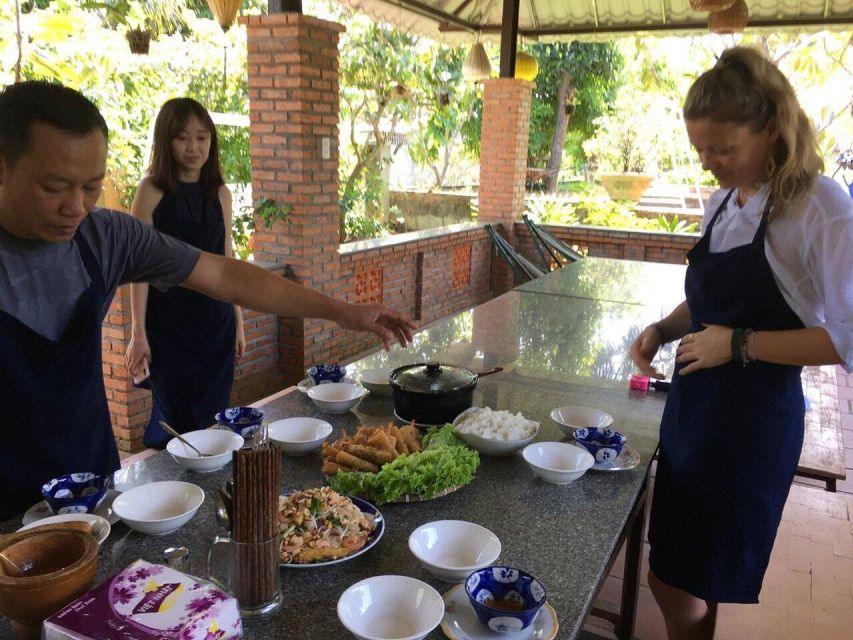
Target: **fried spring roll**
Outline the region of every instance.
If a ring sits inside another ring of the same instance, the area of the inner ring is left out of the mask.
[[[421,448],[420,437],[416,427],[412,425],[408,425],[400,429],[410,453],[420,452]]]
[[[356,470],[376,473],[379,471],[379,467],[373,463],[350,454],[345,451],[340,451],[337,456],[336,461],[339,465],[346,465]]]
[[[377,429],[371,437],[368,444],[378,449],[384,450],[393,455],[396,455],[396,449],[394,444],[389,436],[384,431]]]
[[[322,472],[325,476],[336,475],[340,469],[338,464],[330,459],[323,459]]]
[[[331,459],[333,462],[336,458],[337,454],[342,450],[335,445],[339,444],[337,442],[331,445],[324,442],[322,446],[323,452],[323,457],[326,459]]]
[[[403,435],[402,434],[400,429],[395,425],[388,426],[389,435],[393,436],[396,440],[395,445],[396,450],[399,454],[404,455],[409,453],[408,447]]]
[[[371,446],[359,445],[350,444],[345,446],[343,450],[357,457],[368,461],[379,466],[392,461],[396,456],[385,450],[376,448]]]

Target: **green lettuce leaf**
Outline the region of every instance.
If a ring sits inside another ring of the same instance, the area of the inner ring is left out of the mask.
[[[404,495],[415,495],[428,498],[450,488],[472,482],[479,463],[479,454],[468,447],[454,434],[452,425],[448,424],[442,427],[431,427],[423,439],[424,448],[421,452],[400,456],[391,462],[382,466],[378,473],[356,472],[340,472],[328,478],[329,485],[339,493],[361,496],[380,505],[395,500]]]

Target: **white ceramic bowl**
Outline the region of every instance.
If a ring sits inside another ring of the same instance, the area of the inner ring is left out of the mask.
[[[418,640],[423,638],[439,625],[444,615],[444,602],[440,594],[428,584],[410,577],[395,575],[382,575],[368,578],[356,583],[345,590],[338,600],[337,611],[340,621],[359,640]]]
[[[462,422],[473,412],[482,411],[480,407],[472,407],[462,412],[453,422],[454,429],[454,433],[467,444],[483,455],[498,456],[508,455],[522,448],[533,441],[537,435],[540,427],[538,423],[533,434],[526,438],[510,440],[505,440],[488,438],[472,433],[464,433],[454,428]]]
[[[579,428],[597,427],[602,428],[607,427],[613,424],[613,418],[605,412],[591,407],[569,405],[567,406],[559,407],[552,410],[550,416],[564,434],[569,436],[573,436],[575,430]]]
[[[284,454],[295,456],[302,456],[317,448],[332,432],[333,428],[331,424],[323,420],[307,417],[293,417],[274,421],[268,425],[269,438],[279,446]]]
[[[542,480],[554,484],[567,484],[582,476],[595,462],[594,457],[585,449],[576,445],[563,442],[540,442],[528,445],[522,452],[523,457],[531,468]]]
[[[194,484],[180,481],[160,481],[138,486],[121,493],[114,501],[112,507],[115,512],[130,528],[149,535],[161,535],[175,531],[190,520],[204,501],[204,491]]]
[[[166,448],[176,462],[187,468],[200,473],[211,472],[221,468],[230,462],[232,458],[232,452],[240,448],[244,443],[243,437],[228,429],[204,429],[185,433],[181,436],[204,453],[213,455],[201,457],[176,437],[169,441]]]
[[[390,384],[389,376],[393,370],[392,368],[372,368],[361,371],[359,375],[359,382],[369,391],[373,394],[379,396],[392,396],[392,388]]]
[[[442,580],[450,582],[463,582],[472,571],[493,564],[500,554],[501,544],[496,535],[486,528],[471,522],[456,520],[441,520],[424,524],[414,530],[409,536],[408,543],[411,552],[431,574]]]
[[[306,393],[318,408],[322,411],[335,414],[346,412],[354,406],[369,392],[358,384],[343,383],[331,383],[316,385],[307,389]]]

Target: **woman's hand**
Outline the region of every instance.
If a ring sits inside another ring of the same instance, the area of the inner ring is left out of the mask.
[[[664,378],[663,373],[654,368],[651,363],[658,351],[662,343],[662,337],[659,329],[653,325],[648,325],[639,335],[630,346],[629,351],[630,357],[644,375],[660,379]]]
[[[731,361],[731,340],[733,329],[728,327],[717,325],[703,325],[706,329],[693,333],[689,333],[684,336],[676,351],[676,363],[687,365],[680,369],[680,375],[685,375],[701,369],[719,366]]]
[[[135,378],[142,377],[144,368],[151,362],[151,354],[149,345],[146,334],[132,334],[131,338],[128,345],[125,358],[126,367],[130,376]]]
[[[236,328],[235,347],[235,357],[238,362],[244,356],[246,349],[246,342],[244,329],[242,323],[239,323]]]

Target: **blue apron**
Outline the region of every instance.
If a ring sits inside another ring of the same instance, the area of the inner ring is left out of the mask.
[[[756,603],[785,503],[801,451],[804,429],[804,404],[799,367],[757,362],[746,365],[730,362],[717,367],[703,369],[682,377],[677,365],[661,424],[660,449],[649,528],[650,566],[660,579],[709,602]],[[802,329],[803,324],[784,299],[774,279],[764,251],[769,202],[752,242],[724,252],[711,253],[709,247],[714,225],[733,192],[729,193],[714,215],[706,233],[689,253],[685,287],[693,334],[703,330],[703,323],[763,330]]]
[[[228,406],[234,378],[235,358],[235,319],[233,306],[182,287],[174,287],[165,293],[149,286],[146,320],[146,329],[152,356],[150,367],[150,387],[152,391],[152,413],[143,438],[144,445],[162,449],[170,438],[158,424],[162,419],[181,433],[206,428],[215,422],[215,414]],[[222,255],[229,235],[225,229],[222,209],[218,197],[207,197],[199,183],[179,183],[175,194],[165,194],[153,212],[153,224],[158,230],[205,251]]]
[[[113,434],[103,381],[101,328],[106,299],[105,287],[100,266],[79,230],[73,238],[92,283],[80,299],[69,324],[59,341],[50,340],[35,332],[11,315],[0,311],[0,405],[3,409],[0,419],[0,521],[21,512],[41,499],[40,486],[55,476],[73,472],[111,473],[121,467]]]

